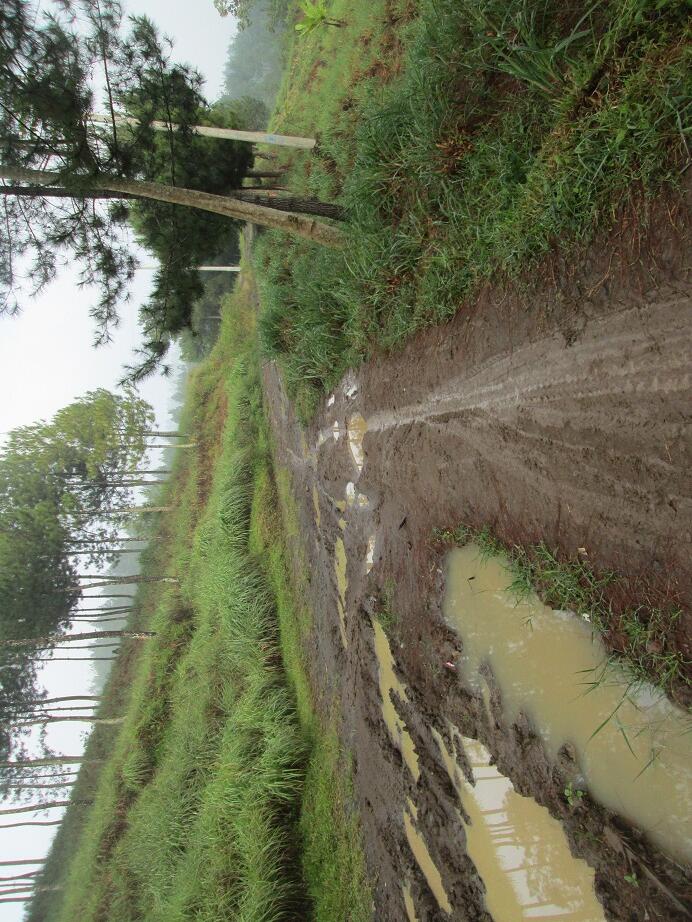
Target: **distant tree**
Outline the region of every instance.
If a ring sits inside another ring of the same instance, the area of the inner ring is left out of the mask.
[[[240,28],[230,40],[224,72],[224,97],[236,100],[247,97],[261,100],[268,108],[272,107],[281,82],[284,63],[284,49],[281,34],[286,25],[286,4],[280,5],[264,2],[246,2],[242,0],[228,11],[238,17]]]

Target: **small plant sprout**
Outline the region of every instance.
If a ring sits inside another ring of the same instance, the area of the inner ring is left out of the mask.
[[[295,30],[301,35],[306,35],[323,25],[327,25],[336,27],[340,27],[344,25],[343,21],[329,17],[326,2],[326,0],[301,0],[299,6],[303,16],[303,20],[295,25]]]
[[[570,781],[564,789],[564,795],[568,803],[571,808],[578,806],[584,796],[584,791],[574,787],[574,783]]]
[[[638,887],[639,885],[638,878],[635,870],[631,872],[624,875],[624,880],[633,886]]]

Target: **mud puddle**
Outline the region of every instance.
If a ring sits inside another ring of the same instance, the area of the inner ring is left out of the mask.
[[[409,922],[419,922],[418,916],[417,916],[411,890],[410,884],[406,883],[402,888],[405,908]]]
[[[461,743],[471,769],[473,783],[467,780],[451,750],[437,731],[432,731],[450,779],[458,795],[465,817],[466,840],[468,853],[485,885],[485,904],[495,922],[521,922],[532,919],[568,919],[572,922],[604,922],[604,914],[594,892],[594,872],[585,861],[572,856],[565,833],[560,823],[535,801],[516,792],[510,780],[501,774],[491,762],[490,753],[476,740],[462,737],[456,728],[449,726],[452,742]]]
[[[358,472],[362,470],[365,460],[365,455],[363,445],[364,438],[368,428],[368,424],[362,415],[358,414],[354,414],[348,419],[347,432],[349,446],[352,457]]]
[[[576,792],[581,785],[596,799],[640,828],[661,848],[681,860],[692,858],[692,781],[688,767],[692,764],[692,735],[684,714],[648,684],[633,684],[621,667],[606,664],[606,652],[585,618],[548,608],[535,595],[518,602],[508,588],[513,578],[499,560],[483,558],[474,545],[452,551],[447,562],[447,577],[443,609],[446,619],[460,632],[465,650],[459,664],[466,681],[483,696],[485,683],[481,668],[487,662],[501,691],[504,711],[511,721],[522,711],[531,719],[551,756],[556,759],[562,746],[570,743],[583,776],[574,779]]]
[[[393,743],[400,751],[404,762],[410,771],[413,781],[417,782],[420,776],[419,759],[412,739],[392,700],[392,691],[403,703],[409,700],[406,688],[396,674],[394,661],[386,633],[378,621],[374,620],[372,624],[374,632],[376,653],[378,666],[379,687],[382,701],[382,715]]]
[[[452,906],[444,886],[440,872],[433,860],[423,837],[417,827],[418,811],[415,805],[411,800],[407,798],[407,805],[403,813],[404,826],[407,840],[417,864],[426,880],[429,887],[440,909],[447,915],[452,915]]]
[[[348,639],[346,631],[346,594],[348,585],[347,580],[347,557],[343,538],[340,536],[336,538],[334,549],[334,560],[337,588],[337,604],[339,619],[339,625],[342,643],[345,650],[348,646]]]

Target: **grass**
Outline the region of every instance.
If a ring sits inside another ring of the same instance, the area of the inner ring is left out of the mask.
[[[395,585],[392,579],[386,579],[382,588],[375,615],[383,630],[391,641],[396,631],[399,621],[394,605],[394,599]]]
[[[381,348],[396,348],[415,330],[450,319],[488,281],[518,281],[537,271],[555,252],[574,258],[600,231],[612,227],[623,207],[677,183],[688,160],[690,91],[687,7],[681,0],[573,0],[564,5],[535,0],[421,0],[415,17],[404,5],[332,3],[332,14],[349,22],[348,30],[325,30],[296,43],[274,126],[318,135],[320,146],[316,159],[292,162],[288,185],[324,198],[336,198],[348,211],[348,246],[338,255],[270,232],[261,238],[256,261],[263,288],[262,336],[266,352],[281,360],[289,387],[306,416],[345,370]],[[646,206],[641,203],[638,220],[645,221]]]
[[[202,922],[268,922],[289,918],[361,922],[371,919],[370,896],[351,786],[348,754],[340,747],[337,717],[315,711],[304,654],[312,622],[306,606],[297,604],[287,569],[286,542],[299,538],[278,510],[290,501],[290,483],[277,490],[262,408],[253,296],[247,270],[224,307],[221,337],[210,357],[193,372],[182,427],[195,435],[197,449],[182,453],[168,491],[174,506],[163,528],[169,539],[151,543],[151,566],[179,576],[180,588],[146,589],[145,620],[157,637],[139,647],[140,653],[117,684],[119,662],[112,677],[126,721],[111,742],[107,760],[93,785],[95,800],[59,854],[68,867],[54,868],[50,882],[64,885],[60,900],[40,901],[46,922],[77,919],[115,922],[196,919]]]
[[[250,531],[252,547],[267,575],[275,600],[284,665],[304,734],[309,748],[299,821],[299,830],[304,878],[316,922],[368,922],[372,917],[372,898],[362,847],[360,826],[352,788],[350,757],[341,744],[336,703],[327,714],[315,708],[307,657],[311,633],[314,629],[312,616],[303,600],[309,595],[305,576],[309,572],[303,550],[299,517],[288,471],[273,467],[269,434],[262,416],[255,474],[255,490]]]
[[[665,608],[654,605],[631,607],[615,606],[612,601],[612,593],[619,581],[618,575],[611,571],[596,573],[583,556],[563,557],[543,543],[529,546],[507,545],[495,536],[490,528],[475,529],[462,524],[455,529],[437,531],[434,536],[444,543],[462,546],[471,542],[477,545],[484,557],[501,557],[507,565],[512,581],[508,589],[520,600],[535,592],[546,604],[556,609],[573,611],[590,622],[611,650],[617,641],[616,650],[593,680],[594,686],[607,679],[610,665],[614,663],[625,665],[635,683],[643,681],[651,682],[677,701],[689,701],[692,682],[689,663],[675,641],[676,626],[683,612],[673,604]]]

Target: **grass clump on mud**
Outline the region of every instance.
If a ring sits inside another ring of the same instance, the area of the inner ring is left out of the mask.
[[[334,12],[351,24],[347,39],[329,34],[296,48],[275,121],[281,128],[290,123],[290,99],[302,91],[301,131],[318,132],[319,150],[309,169],[297,161],[289,175],[291,184],[314,194],[337,196],[348,212],[348,245],[338,254],[266,233],[260,242],[257,261],[264,288],[263,338],[267,352],[281,359],[289,385],[308,411],[316,398],[309,391],[331,387],[346,368],[368,356],[374,348],[398,346],[413,330],[449,319],[486,281],[516,278],[539,267],[555,250],[574,256],[600,230],[611,226],[624,203],[640,202],[631,220],[645,222],[646,197],[677,181],[688,158],[687,139],[690,103],[687,9],[682,0],[574,0],[562,5],[526,0],[422,0],[416,17],[409,8],[374,3],[356,16],[350,3],[335,4]],[[349,67],[339,52],[340,80],[334,76],[327,42],[358,46],[366,65]]]
[[[685,705],[692,703],[692,679],[690,665],[676,641],[676,634],[683,610],[672,604],[664,606],[642,604],[635,607],[614,603],[620,578],[612,571],[596,572],[583,554],[568,558],[551,549],[543,542],[529,546],[509,545],[497,538],[489,527],[478,529],[462,525],[454,529],[435,532],[437,540],[461,546],[473,541],[483,555],[501,557],[506,562],[512,581],[508,590],[520,600],[535,592],[545,604],[559,610],[570,610],[587,619],[602,636],[608,649],[612,651],[612,661],[624,664],[635,682],[643,680],[651,682],[679,703]],[[610,658],[593,680],[596,684],[606,678]]]
[[[123,703],[125,721],[99,777],[95,797],[59,885],[64,884],[59,900],[53,892],[44,920],[122,922],[195,919],[205,922],[257,922],[291,918],[369,921],[370,906],[357,818],[351,802],[348,760],[338,744],[335,723],[315,715],[304,660],[304,642],[310,627],[309,614],[295,603],[286,572],[282,530],[263,416],[253,301],[247,271],[226,303],[220,339],[209,359],[193,372],[183,428],[196,440],[195,450],[185,452],[169,492],[173,506],[164,529],[168,540],[154,542],[158,559],[180,584],[162,589],[151,604],[149,626],[157,635],[143,646],[129,678],[133,687]]]

